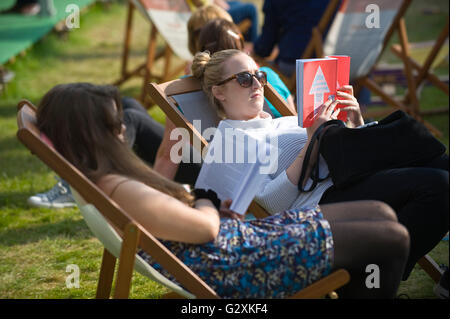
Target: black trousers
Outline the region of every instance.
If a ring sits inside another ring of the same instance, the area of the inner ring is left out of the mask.
[[[163,138],[164,132],[164,126],[157,122],[148,114],[146,109],[136,100],[128,97],[122,98],[123,116],[124,123],[126,126],[126,137],[127,141],[132,147],[136,154],[143,160],[151,166],[154,164],[158,148]],[[200,164],[192,163],[185,163],[181,162],[174,180],[180,183],[194,185],[200,170]]]
[[[448,171],[449,159],[448,155],[444,154],[422,167],[408,167],[381,171],[345,189],[338,189],[331,186],[323,195],[319,204],[324,204],[344,201],[363,200],[378,200],[386,203],[394,209],[400,222],[408,229],[410,236],[410,252],[403,279],[407,279],[417,261],[436,246],[449,230],[449,175]]]

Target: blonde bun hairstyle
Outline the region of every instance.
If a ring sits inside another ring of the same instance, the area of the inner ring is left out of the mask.
[[[241,51],[233,49],[219,51],[211,55],[209,51],[199,52],[195,54],[191,69],[193,76],[200,80],[202,85],[202,88],[217,113],[220,119],[224,119],[225,115],[223,107],[220,101],[213,96],[212,89],[213,86],[224,80],[224,63],[230,58],[238,54],[246,54]]]
[[[202,80],[205,72],[206,66],[209,62],[211,60],[211,56],[208,50],[204,52],[199,52],[195,54],[193,62],[191,66],[191,70],[194,77],[198,79]]]

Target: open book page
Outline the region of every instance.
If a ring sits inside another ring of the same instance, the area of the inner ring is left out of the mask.
[[[194,188],[213,189],[221,200],[232,199],[231,210],[240,214],[244,214],[257,192],[261,183],[270,169],[271,162],[264,161],[267,151],[272,154],[273,146],[239,129],[234,128],[222,121],[217,129],[213,139],[209,146],[199,175]]]

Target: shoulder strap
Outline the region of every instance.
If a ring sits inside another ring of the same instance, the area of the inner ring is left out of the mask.
[[[126,182],[131,181],[131,180],[126,178],[122,180],[117,183],[112,190],[109,195],[110,199],[111,197],[112,199],[115,192],[118,188],[121,185]]]
[[[319,161],[318,157],[315,163],[311,174],[311,178],[313,182],[309,189],[303,188],[304,181],[306,177],[306,172],[309,165],[310,160],[312,152],[317,139],[318,143],[317,152],[319,152],[320,146],[321,141],[324,135],[323,133],[327,127],[334,126],[345,127],[345,125],[342,121],[338,120],[329,120],[318,127],[315,131],[308,146],[302,166],[301,173],[298,184],[298,189],[302,192],[310,192],[316,187],[317,183],[327,179],[329,175],[323,178],[320,178],[319,169]]]

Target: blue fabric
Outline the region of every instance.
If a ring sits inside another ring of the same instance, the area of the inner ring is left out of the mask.
[[[246,19],[251,19],[251,27],[244,36],[245,40],[253,43],[256,41],[258,34],[258,19],[257,10],[254,4],[250,3],[242,3],[238,1],[227,1],[230,7],[228,10],[228,12],[231,16],[235,24],[239,24],[241,22]]]
[[[219,233],[215,240],[204,244],[195,245],[178,242],[160,240],[164,245],[208,284],[220,296],[224,298],[284,298],[294,294],[324,276],[329,274],[333,260],[333,242],[330,227],[318,207],[308,209],[287,211],[262,219],[247,221],[240,221],[236,219],[222,219]],[[159,272],[175,282],[174,278],[149,256],[146,252],[140,251],[139,255]]]
[[[296,59],[300,58],[306,47],[311,37],[312,28],[317,25],[325,10],[330,0],[265,0],[263,8],[265,16],[261,35],[259,36],[254,45],[254,52],[261,57],[266,57],[270,55],[275,45],[279,46],[279,55],[276,61],[283,61],[287,63],[295,63]]]

